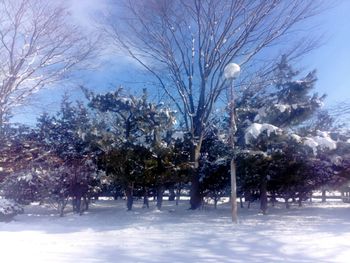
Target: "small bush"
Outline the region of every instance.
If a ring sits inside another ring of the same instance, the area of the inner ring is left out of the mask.
[[[21,206],[14,202],[6,199],[0,199],[0,222],[8,222],[12,220],[17,214],[23,213],[23,209]]]

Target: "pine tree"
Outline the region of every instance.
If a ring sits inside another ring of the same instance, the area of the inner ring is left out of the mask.
[[[0,143],[1,150],[0,155],[0,181],[3,195],[7,198],[12,199],[22,204],[27,204],[32,201],[37,201],[40,197],[40,192],[38,188],[38,184],[33,183],[33,177],[32,173],[35,168],[35,163],[41,162],[40,161],[42,154],[40,141],[37,138],[34,131],[30,128],[23,125],[9,125],[3,130],[2,139]]]
[[[66,95],[61,102],[61,109],[54,117],[47,114],[42,115],[38,120],[37,128],[39,137],[42,142],[42,149],[51,154],[44,159],[46,163],[45,172],[50,174],[49,179],[51,182],[50,199],[59,204],[60,213],[63,215],[63,211],[69,196],[74,199],[73,205],[76,212],[81,213],[83,208],[81,206],[81,199],[84,198],[87,209],[88,204],[86,199],[94,192],[97,180],[96,153],[90,146],[87,136],[91,127],[89,116],[85,107],[80,102],[74,107],[70,101]]]
[[[214,207],[217,208],[217,203],[221,197],[225,196],[229,193],[230,179],[230,175],[229,171],[230,167],[230,157],[232,154],[232,149],[224,142],[218,137],[217,133],[213,130],[212,132],[207,135],[203,142],[201,150],[201,156],[199,164],[200,178],[200,192],[203,197],[211,198],[214,202]]]
[[[96,95],[85,90],[85,92],[90,102],[89,106],[96,111],[101,120],[97,122],[95,135],[95,140],[104,153],[105,157],[105,165],[107,173],[114,178],[115,183],[122,184],[127,196],[127,209],[131,211],[133,202],[134,189],[141,188],[146,188],[150,187],[144,183],[150,180],[145,180],[146,170],[152,170],[158,177],[153,179],[153,183],[158,186],[159,198],[161,201],[164,183],[163,178],[166,174],[166,158],[167,154],[164,148],[167,146],[164,139],[174,123],[175,119],[175,113],[160,103],[159,105],[148,102],[147,93],[145,89],[142,96],[138,97],[125,94],[121,87],[114,92],[110,92],[102,95]],[[159,209],[162,203],[158,203]]]
[[[300,73],[292,69],[288,64],[284,56],[275,71],[276,80],[273,86],[270,87],[268,92],[257,94],[248,100],[246,96],[242,96],[240,101],[237,104],[237,113],[239,126],[237,134],[237,138],[239,147],[238,154],[241,158],[250,158],[254,162],[250,165],[260,168],[258,170],[254,169],[259,178],[255,179],[260,193],[261,209],[263,213],[266,213],[267,207],[267,191],[269,187],[272,192],[280,191],[278,192],[285,194],[289,191],[294,193],[301,190],[300,186],[297,191],[295,187],[302,182],[308,181],[304,176],[306,163],[302,160],[310,159],[309,156],[316,148],[305,147],[311,145],[312,140],[318,140],[317,146],[322,145],[321,141],[329,140],[330,144],[334,143],[325,132],[320,137],[307,137],[303,138],[296,134],[305,121],[312,117],[318,109],[322,106],[322,102],[325,96],[320,96],[316,93],[310,94],[315,84],[316,80],[315,71],[312,71],[299,81],[297,77]],[[248,156],[259,156],[255,160]],[[256,176],[251,174],[245,179],[249,181],[249,177]],[[282,182],[277,188],[277,181]],[[327,145],[332,148],[336,145]]]

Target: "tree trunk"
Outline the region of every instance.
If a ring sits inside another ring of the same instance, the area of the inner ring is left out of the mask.
[[[240,208],[244,208],[242,196],[239,197],[240,203]]]
[[[92,202],[92,200],[89,196],[89,198],[86,197],[84,198],[85,202],[85,211],[88,211],[90,207],[90,202]]]
[[[148,192],[148,188],[145,187],[144,189],[143,204],[143,208],[149,208]]]
[[[322,203],[326,202],[326,191],[324,188],[322,191],[322,202],[321,200]]]
[[[73,212],[75,212],[76,214],[77,210],[77,200],[75,196],[73,196],[72,200],[72,204]]]
[[[177,187],[176,192],[176,206],[180,205],[179,204],[181,193],[181,188],[179,187]]]
[[[287,197],[283,198],[285,199],[285,203],[286,209],[289,209],[290,207],[290,205],[288,201],[290,199]]]
[[[215,194],[214,197],[214,209],[217,209],[217,204],[219,199],[218,195]]]
[[[152,192],[153,200],[154,201],[156,201],[157,195],[156,190],[154,187]]]
[[[163,198],[164,188],[163,186],[159,186],[158,188],[157,186],[157,202],[156,206],[158,210],[160,210],[162,206]]]
[[[128,211],[132,210],[133,202],[133,191],[134,183],[130,183],[132,184],[129,184],[126,190],[127,204],[127,209]]]
[[[174,190],[174,186],[170,186],[172,187],[169,187],[169,196],[168,201],[175,201],[175,199],[176,195]]]
[[[252,195],[250,190],[248,191],[247,189],[244,193],[244,196],[245,202],[249,203],[247,205],[248,210],[250,207]]]
[[[265,177],[263,177],[261,178],[260,191],[260,206],[261,212],[265,215],[267,212],[267,181]]]
[[[276,198],[276,193],[273,191],[271,195],[271,200],[273,208],[275,206]]]
[[[249,192],[247,194],[248,205],[247,208],[250,209],[251,204],[253,201],[253,195],[252,191],[249,190]]]
[[[64,207],[62,206],[60,206],[60,217],[63,217],[64,215]]]
[[[190,209],[194,210],[200,208],[202,200],[200,192],[199,171],[198,172],[199,164],[200,152],[200,148],[201,142],[197,145],[194,144],[196,143],[192,143],[191,150],[190,160],[193,164],[192,173],[191,187],[190,196]]]
[[[77,213],[81,214],[81,197],[78,198],[77,196],[76,203],[76,213]]]
[[[302,207],[302,203],[303,195],[300,193],[299,192],[298,199],[298,206],[301,207]]]
[[[63,217],[64,216],[64,212],[65,206],[66,204],[64,199],[62,199],[59,201],[58,208],[60,217]]]

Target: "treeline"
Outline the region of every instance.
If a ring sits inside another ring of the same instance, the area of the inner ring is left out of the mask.
[[[88,208],[89,200],[100,195],[117,197],[125,196],[127,209],[131,211],[135,195],[144,198],[144,207],[149,207],[148,200],[150,194],[157,197],[157,208],[161,209],[164,191],[169,190],[169,200],[178,200],[182,189],[191,190],[191,181],[194,175],[199,179],[199,199],[210,198],[216,203],[221,197],[230,195],[230,162],[233,157],[237,166],[237,196],[248,201],[260,199],[262,213],[266,213],[268,197],[274,202],[278,198],[285,198],[288,207],[288,200],[298,199],[300,204],[311,195],[312,191],[325,187],[341,190],[349,181],[350,144],[347,130],[335,125],[332,118],[321,108],[324,97],[312,93],[316,80],[315,71],[300,78],[283,59],[276,70],[276,81],[267,92],[251,94],[238,94],[235,103],[235,148],[230,147],[229,117],[225,110],[213,114],[202,141],[198,164],[191,161],[191,136],[182,125],[177,113],[166,105],[149,101],[146,90],[139,96],[132,96],[121,88],[105,94],[96,94],[86,89],[82,89],[89,103],[72,103],[67,95],[62,100],[60,111],[53,115],[44,114],[38,118],[35,128],[19,125],[3,124],[1,137],[0,168],[1,196],[21,204],[28,204],[34,201],[49,203],[56,208],[62,217],[69,199],[73,201],[74,212],[80,213]]]

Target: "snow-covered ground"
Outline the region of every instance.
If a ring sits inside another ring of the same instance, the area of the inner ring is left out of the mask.
[[[187,200],[178,207],[171,203],[166,202],[162,211],[142,209],[140,203],[136,203],[134,211],[127,212],[122,201],[104,201],[93,204],[90,211],[81,216],[69,213],[61,219],[50,209],[36,205],[26,207],[24,214],[17,216],[15,221],[8,223],[0,223],[0,262],[8,263],[17,262],[37,263],[76,262],[240,262],[350,262],[350,205],[341,202],[319,203],[306,203],[304,208],[293,207],[289,210],[282,208],[282,204],[275,208],[270,208],[268,216],[260,215],[256,207],[249,209],[239,209],[240,224],[236,225],[231,224],[229,205],[222,205],[215,211],[211,206],[199,211],[187,210]]]

